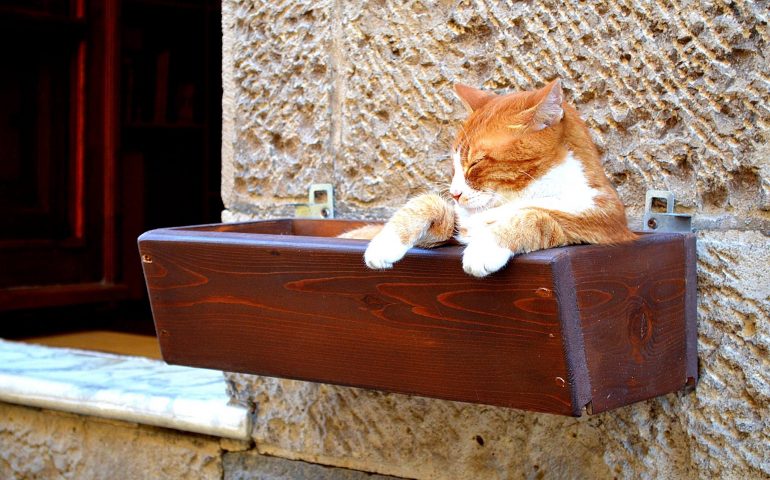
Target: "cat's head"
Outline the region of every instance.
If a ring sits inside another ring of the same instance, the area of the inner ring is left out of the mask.
[[[458,133],[452,151],[454,173],[449,192],[461,206],[469,210],[478,210],[492,207],[501,202],[507,194],[521,190],[538,175],[543,173],[542,162],[552,162],[555,156],[563,152],[563,124],[564,108],[561,84],[557,78],[542,89],[501,95],[460,84],[455,85],[455,91],[469,111],[469,116]]]

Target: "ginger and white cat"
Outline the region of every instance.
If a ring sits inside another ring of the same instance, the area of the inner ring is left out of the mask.
[[[452,152],[454,172],[449,189],[452,199],[445,199],[436,194],[425,194],[411,199],[380,229],[369,227],[343,235],[349,238],[373,238],[364,253],[367,266],[376,269],[391,268],[412,246],[431,247],[446,242],[453,236],[465,246],[462,263],[465,272],[478,278],[502,269],[513,255],[552,247],[582,243],[619,243],[637,238],[627,227],[624,207],[602,168],[597,150],[584,123],[574,108],[564,101],[559,79],[538,90],[499,95],[460,84],[455,86],[455,91],[471,113],[457,135]]]

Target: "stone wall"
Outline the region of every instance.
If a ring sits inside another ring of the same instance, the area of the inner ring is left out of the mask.
[[[392,477],[374,476],[360,472],[268,457],[258,454],[249,442],[225,439],[130,423],[8,404],[0,403],[0,479],[68,479],[77,480],[128,479],[178,480],[182,479],[217,480],[387,480]]]
[[[222,479],[222,446],[217,438],[188,434],[160,428],[142,426],[134,424],[0,403],[0,479],[96,479],[100,478],[151,479],[177,479],[181,478]]]
[[[233,397],[258,408],[254,436],[260,453],[415,478],[598,478],[765,477],[770,475],[770,290],[770,131],[767,3],[760,1],[586,2],[420,1],[223,1],[224,63],[223,219],[230,220],[291,214],[293,202],[303,202],[310,183],[334,182],[338,216],[353,218],[384,218],[411,195],[443,185],[449,178],[448,148],[464,111],[450,90],[456,81],[503,91],[536,87],[557,76],[562,78],[568,97],[586,119],[604,156],[605,167],[629,209],[632,225],[638,227],[646,189],[673,189],[683,210],[694,215],[698,230],[700,384],[694,394],[668,396],[588,418],[575,419],[291,381],[229,374]]]

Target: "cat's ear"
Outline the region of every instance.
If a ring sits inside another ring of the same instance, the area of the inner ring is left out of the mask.
[[[454,84],[454,89],[458,97],[469,111],[470,112],[474,111],[480,108],[497,95],[495,93],[478,89],[460,83]]]
[[[541,90],[541,101],[535,106],[530,126],[534,130],[541,130],[551,126],[561,121],[564,113],[562,103],[563,105],[564,98],[560,79],[555,79]]]

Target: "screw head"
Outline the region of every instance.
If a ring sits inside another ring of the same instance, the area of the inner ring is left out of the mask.
[[[651,229],[656,229],[658,225],[656,219],[652,218],[650,218],[647,222],[647,226]]]

